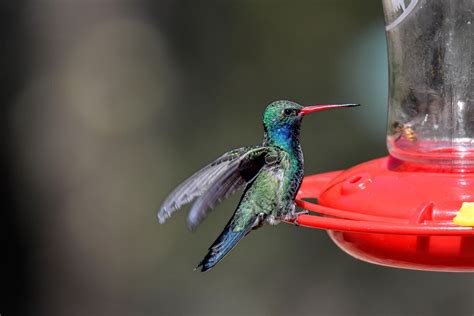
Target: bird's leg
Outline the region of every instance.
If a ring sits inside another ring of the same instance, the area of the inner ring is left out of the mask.
[[[294,222],[293,220],[294,225],[299,226],[298,222],[297,219],[298,221],[298,216],[301,215],[308,215],[309,213],[309,211],[307,210],[304,210],[296,212],[294,214]]]
[[[296,215],[294,216],[307,215],[309,214],[309,211],[307,210],[303,210],[301,211],[293,213]]]
[[[258,229],[258,228],[262,227],[264,223],[266,218],[267,218],[267,214],[263,213],[259,213],[257,216],[257,218],[253,227],[252,226],[252,230]]]
[[[311,212],[307,210],[301,210],[303,211],[299,211],[294,213],[296,217],[300,215],[307,215]]]
[[[309,214],[309,212],[308,210],[296,211],[296,207],[294,205],[293,207],[289,213],[285,216],[284,220],[287,221],[291,221],[296,225],[298,226],[297,219],[299,215],[305,215]]]

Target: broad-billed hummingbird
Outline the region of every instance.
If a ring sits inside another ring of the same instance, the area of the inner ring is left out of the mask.
[[[244,147],[229,151],[193,175],[176,188],[165,200],[158,213],[159,222],[163,223],[177,210],[185,204],[189,203],[196,199],[189,213],[187,221],[190,229],[194,229],[204,219],[215,204],[226,198],[238,189],[246,187],[236,210],[222,232],[209,249],[208,253],[196,268],[204,272],[212,268],[227,254],[233,249],[240,240],[252,230],[259,228],[266,222],[275,225],[282,221],[290,221],[295,220],[298,214],[295,210],[295,204],[294,200],[303,178],[303,155],[299,139],[301,122],[304,115],[314,112],[335,108],[359,106],[356,104],[341,104],[304,106],[288,101],[275,101],[268,105],[263,116],[264,136],[262,145]]]

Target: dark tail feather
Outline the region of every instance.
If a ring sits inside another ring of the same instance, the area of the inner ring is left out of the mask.
[[[232,231],[231,226],[232,219],[223,230],[223,231],[209,249],[209,251],[202,261],[198,265],[194,270],[198,270],[201,266],[201,272],[204,272],[212,268],[230,252],[245,235],[249,233],[252,228],[254,221],[250,221],[249,225],[244,229],[240,231],[236,232]]]

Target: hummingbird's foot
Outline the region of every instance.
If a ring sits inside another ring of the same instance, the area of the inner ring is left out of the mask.
[[[303,211],[295,212],[295,215],[296,217],[300,215],[307,215],[311,212],[307,210],[301,210]]]
[[[295,226],[299,226],[298,222],[297,222],[299,214],[300,215],[308,215],[309,213],[309,211],[307,210],[302,210],[304,211],[295,212],[294,215],[294,220],[293,222]]]

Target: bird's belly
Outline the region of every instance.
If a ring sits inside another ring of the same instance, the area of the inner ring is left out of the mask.
[[[266,219],[267,222],[271,225],[276,225],[280,223],[282,221],[286,221],[294,219],[296,207],[294,202],[290,202],[284,209],[275,210],[268,215]]]

